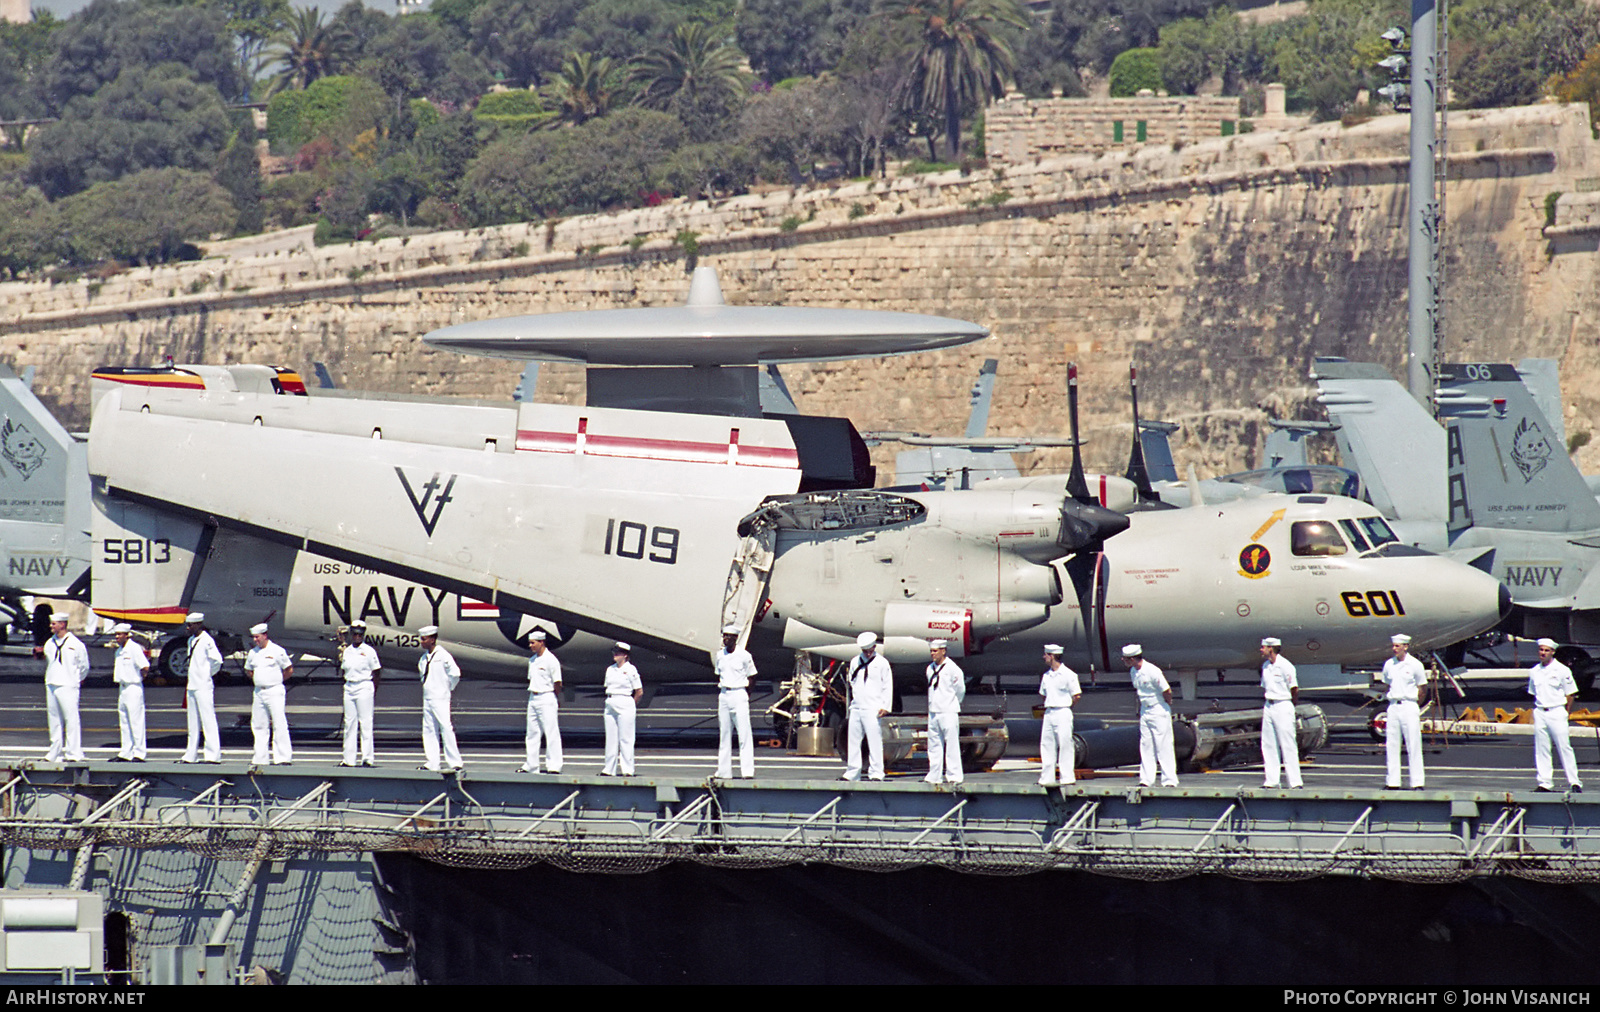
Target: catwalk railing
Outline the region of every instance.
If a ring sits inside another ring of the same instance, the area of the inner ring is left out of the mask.
[[[1600,804],[1577,796],[1448,792],[1139,790],[1091,783],[1066,791],[1008,784],[977,785],[958,793],[911,784],[844,785],[813,781],[700,782],[572,777],[462,779],[397,773],[204,776],[188,772],[14,771],[0,788],[0,843],[52,851],[102,847],[186,849],[220,859],[280,858],[317,853],[402,852],[453,866],[512,868],[544,862],[574,871],[637,872],[679,861],[738,868],[818,863],[885,871],[928,865],[977,874],[1017,874],[1060,869],[1150,880],[1212,873],[1255,880],[1360,875],[1433,883],[1494,874],[1562,882],[1600,882]]]

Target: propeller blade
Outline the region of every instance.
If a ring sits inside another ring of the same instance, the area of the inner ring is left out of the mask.
[[[1152,487],[1147,469],[1141,436],[1138,396],[1137,366],[1130,363],[1130,387],[1133,418],[1133,436],[1129,462],[1125,477],[1134,483],[1142,500],[1160,501],[1160,497]]]
[[[1067,384],[1070,428],[1072,443],[1072,464],[1065,492],[1067,496],[1083,504],[1092,504],[1096,502],[1089,492],[1082,463],[1078,410],[1078,383],[1076,363],[1069,363]]]

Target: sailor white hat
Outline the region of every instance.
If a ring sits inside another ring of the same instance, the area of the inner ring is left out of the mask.
[[[110,631],[114,634],[123,633],[131,633],[132,629],[131,625],[127,623],[118,623],[114,625]]]
[[[528,640],[531,642],[544,642],[547,638],[547,634],[541,629],[536,629],[529,633]]]
[[[948,650],[948,642],[944,639],[935,639],[929,642],[930,650],[935,649]]]
[[[1260,645],[1264,647],[1271,647],[1276,648],[1281,647],[1281,638],[1269,636],[1264,638],[1260,641]]]
[[[617,641],[613,647],[613,653],[621,653],[626,654],[631,653],[631,648],[628,643],[621,641]]]
[[[418,633],[419,637],[436,637],[439,632],[439,627],[435,625],[427,625],[418,629]]]
[[[1553,639],[1547,638],[1541,638],[1536,641],[1536,646],[1540,648],[1546,648],[1555,649],[1559,646]]]
[[[1064,655],[1064,647],[1059,644],[1052,643],[1044,645],[1043,649],[1044,653],[1051,654],[1059,656]]]
[[[205,617],[203,612],[191,612],[186,615],[184,621],[189,624],[202,623]]]
[[[258,623],[258,624],[251,626],[249,631],[253,635],[268,633],[269,627],[266,623]]]
[[[1395,634],[1391,636],[1391,643],[1395,645],[1408,645],[1412,642],[1412,637],[1406,634]]]
[[[64,612],[53,612],[50,617],[50,622],[67,622],[69,618],[68,614]]]
[[[1134,643],[1130,643],[1123,646],[1121,651],[1124,658],[1129,658],[1142,656],[1142,645]]]
[[[723,627],[722,632],[723,635],[732,635],[736,636],[740,634],[741,630],[740,626],[734,624],[730,624]]]
[[[857,636],[856,641],[858,648],[865,649],[874,646],[878,641],[877,635],[872,632],[862,632]]]
[[[359,618],[351,622],[349,627],[353,630],[365,631],[367,627],[367,623]]]

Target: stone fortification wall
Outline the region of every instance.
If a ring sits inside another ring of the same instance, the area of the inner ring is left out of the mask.
[[[686,244],[718,269],[729,302],[862,307],[930,312],[973,320],[993,328],[993,338],[962,349],[882,360],[789,367],[785,373],[803,411],[848,415],[861,427],[959,433],[967,410],[966,392],[985,356],[1002,362],[990,427],[997,434],[1065,432],[1064,364],[1082,365],[1089,463],[1121,468],[1129,436],[1124,378],[1130,358],[1141,362],[1145,413],[1183,423],[1178,452],[1204,475],[1254,465],[1265,414],[1293,414],[1308,405],[1311,358],[1328,353],[1378,361],[1398,371],[1405,335],[1405,118],[1387,117],[1349,128],[1337,124],[1017,165],[1002,170],[895,178],[592,216],[129,271],[100,282],[0,284],[0,360],[38,367],[37,387],[72,427],[87,423],[88,371],[101,362],[260,361],[301,367],[323,360],[344,385],[393,391],[508,396],[520,365],[434,352],[419,341],[428,330],[469,319],[554,310],[677,303],[686,291]],[[1448,303],[1450,356],[1499,359],[1538,354],[1565,360],[1570,431],[1586,430],[1597,406],[1596,237],[1577,220],[1581,184],[1600,175],[1585,109],[1551,105],[1452,116]],[[540,375],[541,399],[581,400],[582,376],[574,367],[547,367]],[[1545,238],[1546,196],[1559,191],[1556,228],[1571,232]],[[1041,452],[1024,459],[1028,468],[1061,467],[1063,452]],[[893,445],[877,448],[879,466],[893,464]]]
[[[1016,93],[990,106],[985,116],[985,150],[991,167],[1009,167],[1039,159],[1135,148],[1145,144],[1182,145],[1236,133],[1240,118],[1239,97],[1146,95],[1122,98],[1028,99]]]

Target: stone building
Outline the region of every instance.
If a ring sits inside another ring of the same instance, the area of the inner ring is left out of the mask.
[[[1094,154],[1149,144],[1181,145],[1236,134],[1241,117],[1239,97],[1157,95],[1147,91],[1130,98],[1065,98],[1029,99],[1015,92],[988,108],[985,120],[985,148],[991,169],[1069,155]]]

